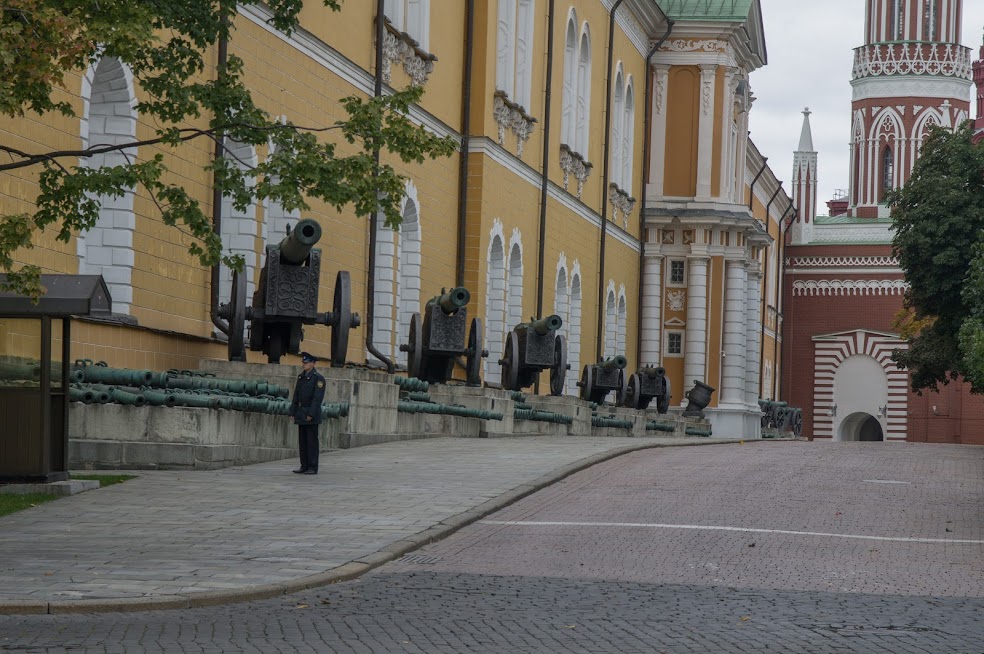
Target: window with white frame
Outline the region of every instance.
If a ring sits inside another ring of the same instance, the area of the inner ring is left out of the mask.
[[[684,332],[679,330],[666,330],[665,335],[666,339],[665,348],[665,357],[682,357],[684,354]]]
[[[616,297],[614,289],[612,288],[608,291],[606,303],[605,326],[604,356],[606,359],[615,356],[617,344],[617,320]]]
[[[499,0],[497,31],[496,88],[505,92],[509,98],[528,112],[530,108],[533,52],[533,35],[535,15],[535,0]]]
[[[575,112],[577,53],[577,18],[572,9],[567,26],[565,44],[564,74],[562,98],[562,141],[570,147],[575,147]]]
[[[562,142],[587,160],[588,156],[588,140],[590,120],[591,64],[591,45],[589,25],[584,23],[578,36],[576,13],[572,10],[568,21],[565,44],[564,81],[562,99]]]
[[[622,137],[624,105],[624,80],[621,67],[621,62],[618,63],[614,88],[610,141],[611,173],[611,181],[620,188],[624,188],[622,184],[622,173],[623,141]]]
[[[577,85],[575,127],[575,149],[585,160],[589,159],[588,147],[590,119],[591,77],[591,68],[592,64],[590,32],[586,22],[582,30],[578,51]]]
[[[580,364],[581,324],[582,300],[581,278],[576,261],[572,268],[572,272],[570,292],[570,320],[568,330],[568,362],[571,368],[567,372],[567,379],[566,388],[575,389],[581,373]]]
[[[634,92],[631,77],[624,77],[620,63],[616,75],[614,94],[614,104],[612,112],[611,154],[612,164],[612,181],[623,191],[631,195],[633,167],[634,111]]]
[[[667,282],[668,286],[676,286],[678,287],[686,285],[686,259],[670,259],[668,262],[668,269]]]
[[[384,14],[395,29],[406,33],[417,42],[422,50],[429,53],[429,16],[430,0],[385,0]]]

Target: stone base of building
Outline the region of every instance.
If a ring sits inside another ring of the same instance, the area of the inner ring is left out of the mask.
[[[761,438],[761,411],[756,407],[752,409],[742,405],[730,406],[724,405],[713,408],[706,408],[704,412],[711,424],[713,429],[712,436],[716,438],[739,438],[749,440]]]

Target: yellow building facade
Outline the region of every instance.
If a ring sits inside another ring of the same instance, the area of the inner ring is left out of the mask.
[[[405,365],[410,316],[444,287],[464,285],[472,292],[469,313],[483,318],[488,356],[482,373],[486,384],[497,385],[505,336],[518,322],[555,313],[563,317],[571,367],[564,392],[575,395],[582,365],[616,354],[626,354],[631,366],[656,362],[668,368],[675,406],[686,403],[683,392],[698,378],[720,390],[712,405],[729,429],[741,429],[757,397],[771,397],[779,310],[770,300],[776,289],[775,245],[787,199],[747,136],[751,72],[766,62],[758,1],[727,3],[730,13],[714,12],[715,3],[680,0],[347,0],[339,13],[307,2],[297,31],[288,36],[272,27],[263,5],[242,6],[228,48],[245,62],[246,81],[259,107],[301,126],[324,129],[345,118],[341,98],[373,95],[378,79],[384,90],[422,84],[425,97],[409,114],[414,121],[461,144],[455,155],[417,165],[382,156],[407,179],[399,231],[332,207],[316,202],[302,215],[267,201],[238,209],[230,199],[213,204],[210,177],[201,170],[214,157],[210,142],[197,141],[164,153],[174,178],[204,206],[220,214],[224,246],[245,259],[250,293],[258,281],[266,244],[276,244],[299,218],[313,218],[323,226],[320,311],[329,310],[337,271],[350,272],[353,310],[363,313],[363,326],[351,332],[347,360],[372,366]],[[189,237],[161,222],[156,205],[140,188],[120,198],[105,198],[98,225],[66,244],[40,233],[34,249],[19,253],[20,263],[38,263],[46,272],[103,274],[117,312],[112,321],[85,320],[74,332],[74,356],[144,369],[195,368],[200,358],[225,358],[226,346],[212,321],[211,276],[187,252]],[[0,138],[23,150],[67,149],[150,138],[155,132],[133,109],[141,91],[120,61],[106,59],[68,79],[66,94],[80,118],[26,117],[0,126]],[[0,173],[3,213],[30,212],[39,185],[34,172]],[[151,145],[83,160],[84,166],[105,166],[158,153]],[[270,155],[265,149],[226,144],[226,154],[246,168]],[[330,331],[307,326],[303,349],[327,358]],[[759,364],[729,362],[735,346],[759,353]],[[226,302],[231,292],[231,273],[222,270],[218,296]],[[385,17],[379,52],[376,45],[377,6]]]

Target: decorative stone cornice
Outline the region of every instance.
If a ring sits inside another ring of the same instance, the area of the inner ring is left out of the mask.
[[[495,90],[493,114],[498,126],[498,143],[504,146],[505,133],[508,128],[517,138],[517,156],[522,156],[525,143],[533,132],[537,119],[528,115],[523,107],[509,100],[507,93],[501,90]]]
[[[383,79],[388,85],[391,81],[392,63],[402,64],[404,70],[415,86],[423,86],[434,68],[437,57],[421,49],[419,43],[408,34],[397,29],[387,19],[385,24],[386,30],[383,39]]]
[[[617,222],[618,218],[618,212],[621,211],[623,218],[623,228],[627,228],[628,217],[634,208],[637,200],[613,182],[609,184],[609,201],[613,207],[612,220]]]
[[[902,295],[908,286],[904,280],[821,280],[817,281],[793,281],[793,296],[835,296]]]
[[[577,181],[577,188],[576,195],[579,200],[583,192],[583,185],[589,176],[593,166],[590,162],[586,161],[582,155],[570,149],[568,145],[562,143],[560,146],[560,165],[563,172],[563,186],[565,190],[568,190],[570,176],[573,176]]]
[[[724,41],[709,39],[673,39],[664,44],[663,49],[673,52],[699,52],[722,53],[727,51],[727,43]]]
[[[972,54],[970,48],[955,44],[927,44],[919,42],[894,44],[869,44],[855,49],[853,72],[853,79],[875,76],[910,75],[925,75],[937,77],[954,77],[968,79],[972,79]]]
[[[857,256],[855,257],[794,257],[787,260],[787,265],[797,267],[898,267],[899,263],[897,259],[891,256]]]

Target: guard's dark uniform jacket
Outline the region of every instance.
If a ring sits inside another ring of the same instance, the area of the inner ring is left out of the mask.
[[[290,415],[293,416],[297,425],[316,425],[322,423],[322,405],[325,392],[325,378],[315,370],[308,372],[302,372],[298,376],[290,407]]]

